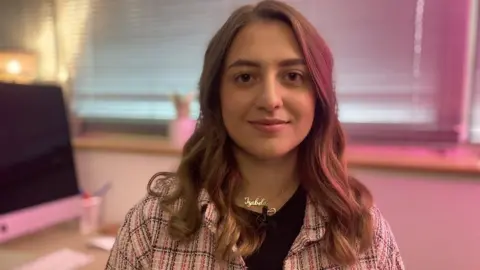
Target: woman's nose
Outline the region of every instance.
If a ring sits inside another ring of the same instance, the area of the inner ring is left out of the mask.
[[[279,84],[275,76],[269,76],[264,80],[259,93],[258,97],[257,104],[259,108],[268,111],[272,111],[281,107],[283,104],[281,93],[281,84]]]

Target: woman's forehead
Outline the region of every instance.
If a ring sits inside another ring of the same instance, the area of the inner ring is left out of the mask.
[[[244,60],[260,64],[278,64],[290,59],[303,59],[301,51],[292,29],[287,24],[277,21],[256,22],[246,26],[240,30],[229,49],[226,60],[226,67],[240,60]]]

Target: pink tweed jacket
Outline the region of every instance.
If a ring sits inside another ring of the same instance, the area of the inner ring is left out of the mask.
[[[206,207],[203,224],[190,243],[180,243],[171,239],[168,234],[167,230],[169,215],[161,209],[158,197],[147,196],[129,211],[123,225],[120,230],[106,266],[106,270],[131,270],[135,269],[154,270],[185,270],[196,269],[200,270],[247,269],[244,262],[240,257],[228,262],[218,261],[214,255],[216,226],[219,216],[207,193],[203,191],[199,198],[199,207]],[[335,270],[347,269],[364,270],[403,270],[404,266],[396,242],[388,224],[377,208],[373,208],[372,212],[375,222],[375,233],[374,244],[370,250],[360,255],[357,263],[349,267],[341,267],[328,260],[322,251],[322,238],[325,233],[326,216],[318,212],[311,201],[307,201],[306,212],[302,229],[292,246],[284,262],[284,269],[289,270]],[[172,191],[175,185],[175,180],[158,180],[155,185],[154,190],[164,195]]]

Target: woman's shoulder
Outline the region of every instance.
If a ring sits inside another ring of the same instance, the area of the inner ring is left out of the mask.
[[[157,174],[150,180],[148,187],[148,194],[137,203],[128,211],[117,235],[117,238],[108,261],[107,269],[118,269],[125,265],[134,265],[135,267],[148,269],[151,262],[143,255],[151,251],[152,244],[158,239],[168,237],[167,224],[170,218],[169,212],[164,210],[162,206],[162,200],[168,197],[176,189],[177,183],[175,177],[165,177],[165,175]]]
[[[373,206],[370,211],[372,216],[373,221],[374,235],[373,244],[371,250],[372,254],[380,265],[385,268],[380,269],[404,269],[404,266],[396,240],[390,226],[388,222],[384,217],[379,209],[375,206]]]
[[[173,173],[167,172],[160,172],[153,175],[149,181],[147,187],[148,192],[147,199],[150,195],[150,197],[164,198],[170,195],[175,191],[178,186],[177,176]]]
[[[390,226],[388,222],[385,218],[380,210],[377,206],[373,206],[370,210],[371,215],[373,220],[374,236],[374,242],[377,243],[381,242],[387,246],[395,246],[396,244],[394,236]]]
[[[178,185],[176,177],[172,174],[168,173],[156,173],[151,179],[148,184],[147,189],[148,190],[147,194],[134,205],[127,213],[123,226],[128,227],[130,231],[135,231],[139,229],[153,233],[160,228],[159,224],[165,224],[170,219],[170,212],[165,210],[163,201],[171,195],[176,190]],[[172,207],[175,208],[177,203],[173,203]]]
[[[150,180],[147,186],[147,194],[136,204],[130,209],[131,215],[137,215],[142,218],[143,223],[151,219],[156,219],[165,218],[166,213],[165,213],[163,205],[164,200],[170,197],[174,193],[178,186],[178,182],[177,179],[173,173],[156,173]]]

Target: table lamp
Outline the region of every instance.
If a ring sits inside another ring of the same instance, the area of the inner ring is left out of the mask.
[[[34,53],[18,51],[0,51],[0,81],[13,83],[28,84],[34,82],[37,78],[37,58]]]

